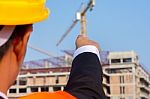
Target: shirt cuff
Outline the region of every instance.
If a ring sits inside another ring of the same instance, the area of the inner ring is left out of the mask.
[[[4,93],[0,92],[0,97],[2,97],[4,99],[8,99],[8,98]]]
[[[92,45],[85,45],[87,46],[83,46],[77,49],[74,54],[73,57],[74,58],[80,54],[85,52],[89,52],[93,53],[97,55],[100,61],[101,61],[100,56],[99,50],[94,46]]]

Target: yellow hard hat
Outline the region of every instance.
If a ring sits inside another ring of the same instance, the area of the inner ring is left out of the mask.
[[[49,12],[48,8],[45,7],[45,4],[46,0],[0,0],[0,25],[17,25],[30,24],[41,21],[47,18],[49,14]]]

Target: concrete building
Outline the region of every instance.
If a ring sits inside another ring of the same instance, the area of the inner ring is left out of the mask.
[[[128,51],[130,52],[102,52],[101,55],[101,59],[103,67],[103,74],[104,72],[103,78],[103,82],[104,90],[108,99],[150,99],[150,74],[143,67],[140,63],[138,57],[136,53],[132,51]],[[72,60],[72,55],[73,51],[63,51],[67,54],[66,55],[58,58],[52,58],[35,61],[32,61],[25,63],[21,72],[13,86],[12,86],[8,92],[8,97],[11,99],[15,99],[18,97],[23,96],[29,94],[33,92],[41,92],[46,91],[51,92],[59,90],[63,90],[68,80],[71,67],[70,68],[70,64]]]
[[[104,90],[105,88],[105,92],[108,97],[108,99],[150,99],[150,75],[143,67],[140,63],[138,57],[135,52],[131,51],[132,52],[110,52],[108,56],[108,58],[109,64],[104,66],[103,69],[104,75],[104,79],[103,83],[105,84]]]
[[[65,86],[67,81],[68,81],[69,75],[70,67],[65,67],[61,68],[62,67],[58,68],[48,68],[34,69],[22,70],[20,74],[16,80],[16,81],[12,87],[10,89],[8,93],[9,93],[8,95],[9,99],[17,99],[17,97],[23,96],[29,94],[33,92],[51,92],[59,90],[63,90]]]

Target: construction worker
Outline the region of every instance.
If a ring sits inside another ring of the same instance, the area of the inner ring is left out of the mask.
[[[0,83],[0,99],[8,99],[7,96],[7,92],[10,87],[14,82],[20,70],[26,51],[28,40],[32,31],[32,25],[33,23],[41,21],[47,18],[49,13],[48,9],[45,6],[45,0],[0,0],[0,74],[1,78]],[[36,93],[31,93],[31,95],[20,97],[20,99],[105,99],[105,97],[102,86],[102,70],[100,62],[99,51],[99,47],[97,43],[88,39],[88,38],[82,35],[78,36],[78,37],[76,41],[76,45],[77,49],[74,54],[74,60],[73,60],[71,72],[69,80],[64,90],[65,91],[59,91],[52,93],[48,92]]]

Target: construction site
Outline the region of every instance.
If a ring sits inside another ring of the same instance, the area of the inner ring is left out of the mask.
[[[110,52],[104,51],[99,55],[101,55],[101,59],[103,71],[103,87],[106,95],[108,99],[150,99],[150,74],[143,67],[140,63],[138,56],[135,52],[131,51],[123,52]],[[71,66],[71,62],[73,58],[73,51],[69,51],[68,50],[64,51],[65,55],[64,56],[56,57],[51,57],[47,59],[25,62],[19,76],[14,84],[10,89],[8,93],[8,95],[9,99],[15,99],[18,97],[23,96],[29,94],[33,92],[51,92],[61,90],[63,90],[68,80],[70,72]]]
[[[125,51],[117,52],[105,51],[101,51],[100,54],[101,63],[103,71],[103,87],[105,94],[107,97],[107,99],[150,99],[150,74],[144,67],[140,62],[138,55],[138,54],[133,51]],[[45,54],[49,56],[49,58],[36,60],[28,61],[23,63],[22,68],[15,82],[11,88],[9,89],[8,94],[9,99],[16,99],[19,97],[24,96],[30,94],[34,92],[52,92],[56,91],[61,90],[63,91],[68,81],[72,63],[73,59],[73,55],[75,50],[64,50],[61,52],[65,53],[61,56],[56,56],[52,55],[49,53],[40,49],[41,48],[36,48],[31,45],[28,45],[28,47],[40,53]],[[87,26],[86,28],[87,22],[86,15],[88,11],[92,11],[95,5],[95,0],[88,0],[90,1],[86,4],[82,5],[81,9],[77,12],[76,17],[76,18],[61,38],[57,43],[56,46],[59,46],[60,44],[76,25],[79,21],[80,23],[80,34],[83,35],[88,35],[87,32]]]

